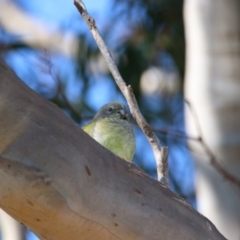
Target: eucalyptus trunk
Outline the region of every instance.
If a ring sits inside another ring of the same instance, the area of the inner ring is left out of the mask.
[[[17,220],[27,226],[43,240],[97,240],[115,240],[120,239],[133,240],[170,240],[174,239],[183,240],[203,240],[207,239],[218,240],[223,240],[224,238],[210,221],[201,215],[187,203],[162,184],[143,173],[138,167],[119,158],[96,142],[85,133],[59,108],[34,92],[23,83],[17,77],[0,59],[0,198],[0,207]]]
[[[185,98],[190,102],[190,107],[186,104],[186,126],[189,135],[199,136],[198,122],[201,130],[201,135],[205,144],[209,147],[215,158],[228,173],[233,175],[236,179],[240,180],[240,0],[186,0],[184,9],[187,53],[185,88]],[[200,145],[190,143],[196,152],[202,155],[194,154],[196,162],[196,182],[197,202],[198,210],[212,221],[226,238],[233,240],[239,240],[240,236],[240,186],[232,183],[223,177],[209,162],[209,156]],[[206,154],[204,158],[202,154]]]

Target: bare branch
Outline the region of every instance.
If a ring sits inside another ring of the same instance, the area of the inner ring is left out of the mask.
[[[58,73],[54,72],[54,67],[51,61],[48,51],[45,51],[45,52],[44,56],[41,56],[41,64],[44,64],[38,67],[42,70],[42,72],[50,75],[57,86],[57,91],[59,95],[60,95],[67,106],[78,118],[80,122],[82,120],[82,116],[80,115],[79,111],[76,110],[69,101],[65,93],[61,83],[60,78]]]
[[[230,182],[237,186],[239,189],[240,187],[240,180],[235,177],[231,174],[226,171],[217,160],[216,158],[206,143],[203,139],[203,136],[196,112],[193,108],[189,101],[185,100],[185,101],[189,108],[194,119],[199,136],[198,140],[202,146],[206,154],[209,156],[211,165],[226,179]]]
[[[56,106],[37,94],[24,84],[0,58],[0,147],[1,151],[0,160],[0,207],[35,232],[41,239],[76,240],[113,240],[126,239],[143,240],[176,239],[180,240],[193,239],[197,240],[208,239],[225,239],[211,222],[201,215],[181,198],[158,182],[146,175],[135,165],[123,161],[92,139],[77,126]],[[123,210],[120,203],[126,203]]]
[[[199,141],[200,139],[199,137],[195,137],[187,135],[185,132],[179,130],[173,129],[175,130],[169,129],[158,128],[152,127],[153,131],[155,132],[159,132],[160,134],[167,135],[171,135],[179,138],[183,138],[195,141]]]
[[[162,184],[167,185],[168,185],[168,147],[162,147],[161,152],[162,162],[159,164],[157,166],[158,179]]]
[[[74,4],[83,18],[87,24],[98,46],[108,65],[109,69],[113,76],[115,81],[128,103],[131,113],[142,130],[147,138],[152,148],[155,158],[157,166],[162,166],[159,168],[165,172],[158,172],[159,176],[158,177],[162,183],[162,178],[165,178],[166,174],[165,174],[167,167],[166,150],[164,150],[164,154],[161,154],[161,145],[159,140],[155,134],[152,129],[142,115],[139,109],[136,99],[132,90],[131,85],[127,86],[125,82],[121,76],[114,62],[110,52],[102,38],[95,24],[95,20],[88,14],[86,9],[84,5],[81,0],[74,0]],[[163,180],[164,183],[168,181]]]

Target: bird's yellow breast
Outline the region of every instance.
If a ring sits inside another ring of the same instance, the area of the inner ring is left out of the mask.
[[[135,151],[135,139],[133,130],[131,125],[128,121],[120,119],[110,118],[102,118],[83,127],[83,130],[87,132],[91,136],[102,145],[120,157],[128,161],[132,161],[133,156]]]

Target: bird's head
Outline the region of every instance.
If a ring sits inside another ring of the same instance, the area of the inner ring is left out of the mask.
[[[97,119],[109,117],[129,121],[129,117],[125,106],[122,104],[118,102],[111,102],[107,104],[106,104],[100,108],[100,109],[97,113],[94,118],[95,120]]]

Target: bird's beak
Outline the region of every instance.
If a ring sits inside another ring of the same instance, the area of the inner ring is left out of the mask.
[[[128,115],[125,109],[122,109],[119,111],[121,115],[121,119],[128,120]]]

